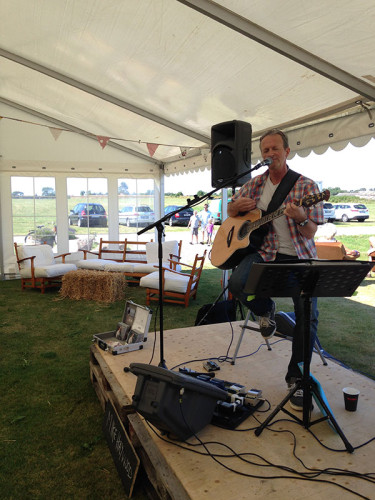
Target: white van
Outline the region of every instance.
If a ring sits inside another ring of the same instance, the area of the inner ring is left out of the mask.
[[[213,200],[208,200],[209,207],[208,209],[210,212],[214,220],[214,224],[221,224],[222,218],[222,200],[220,199],[211,199]]]
[[[209,208],[208,208],[214,220],[214,224],[221,224],[222,220],[222,200],[220,199],[211,199],[213,200],[208,200]]]

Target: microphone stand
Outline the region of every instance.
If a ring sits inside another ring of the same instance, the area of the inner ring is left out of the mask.
[[[187,204],[177,210],[170,212],[159,219],[137,232],[138,236],[155,227],[157,230],[159,277],[159,326],[160,348],[160,356],[159,367],[167,368],[164,357],[164,330],[163,299],[162,292],[163,288],[162,277],[163,274],[162,269],[162,238],[164,234],[164,222],[172,216],[179,212],[196,205],[205,200],[211,198],[214,193],[221,189],[226,187],[235,186],[237,180],[254,171],[264,166],[269,166],[272,162],[271,158],[267,158],[264,161],[259,163],[252,168],[230,179],[208,193],[200,197],[195,194],[193,199],[187,199]]]

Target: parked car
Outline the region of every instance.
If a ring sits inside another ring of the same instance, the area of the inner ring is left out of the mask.
[[[108,223],[107,216],[106,212],[104,208],[101,204],[93,203],[79,203],[70,211],[69,218],[69,225],[76,225],[80,227],[94,226],[107,227]]]
[[[335,220],[340,220],[346,222],[352,220],[358,220],[360,223],[369,218],[369,212],[367,208],[364,204],[358,203],[341,203],[334,205],[335,209]]]
[[[331,203],[324,203],[323,206],[324,214],[324,218],[325,222],[334,222],[335,220],[335,208],[333,204]]]
[[[135,225],[146,225],[154,222],[154,213],[150,207],[146,205],[134,206],[135,205],[130,205],[122,208],[119,213],[119,224],[128,226]]]
[[[185,208],[184,210],[173,215],[168,219],[166,221],[170,226],[179,225],[183,226],[187,226],[189,222],[190,218],[193,214],[193,209],[189,208]],[[165,208],[165,215],[181,208],[181,206],[171,205],[166,207]]]

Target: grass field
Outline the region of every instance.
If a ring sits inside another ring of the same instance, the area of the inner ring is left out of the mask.
[[[40,225],[47,227],[52,228],[56,222],[56,198],[12,198],[13,230],[14,236],[21,236],[25,235],[32,229]],[[142,205],[144,204],[152,207],[153,198],[148,195],[140,196],[136,197],[132,195],[119,195],[119,207],[135,204]],[[165,196],[165,206],[172,205],[186,205],[186,197]],[[108,213],[108,196],[96,195],[98,196],[90,196],[89,202],[101,203]],[[85,197],[79,196],[68,198],[67,218],[70,210],[77,204],[88,200]],[[88,229],[75,227],[77,234],[86,234]],[[204,202],[197,206],[197,210],[202,210]],[[120,225],[119,229],[120,233],[125,231],[125,227]],[[94,232],[99,229],[93,226],[89,231]],[[106,228],[100,228],[101,232],[106,232]]]
[[[28,231],[36,226],[41,225],[52,228],[56,221],[56,198],[12,198],[13,229],[14,236],[19,236],[26,235]],[[119,195],[119,206],[138,204],[145,204],[152,207],[152,197],[145,195],[136,197],[132,195]],[[364,227],[375,224],[375,200],[360,200],[368,207],[370,215],[369,219],[361,224]],[[165,206],[172,205],[186,205],[186,197],[169,196],[165,196]],[[79,196],[68,198],[67,211],[67,217],[70,210],[78,203],[88,201],[85,197]],[[108,196],[98,195],[90,197],[89,201],[102,204],[108,212]],[[83,234],[87,233],[87,228],[76,228],[78,234]],[[341,223],[337,223],[341,225],[347,225],[360,224],[355,221],[355,222]],[[196,207],[198,211],[203,208],[204,202]],[[120,226],[120,233],[124,231],[124,227]],[[97,230],[97,228],[91,228],[91,230]],[[340,198],[336,197],[335,202]]]

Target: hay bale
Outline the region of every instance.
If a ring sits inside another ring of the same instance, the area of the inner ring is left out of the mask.
[[[59,293],[61,297],[77,300],[93,300],[101,302],[112,302],[125,299],[126,277],[121,273],[92,270],[87,270],[81,269],[76,271],[72,271],[64,275],[62,279],[62,285]]]

